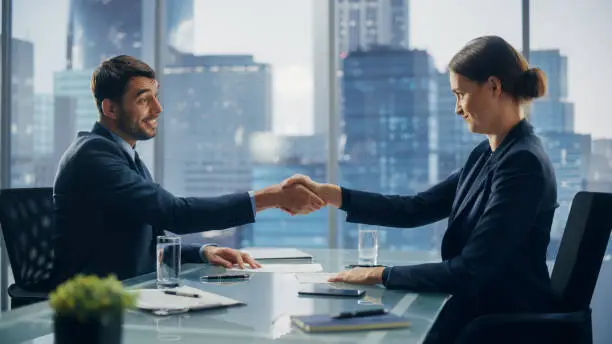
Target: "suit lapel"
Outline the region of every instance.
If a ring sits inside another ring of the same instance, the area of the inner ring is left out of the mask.
[[[461,199],[459,197],[459,204],[452,218],[449,222],[448,227],[449,229],[456,218],[457,219],[465,209],[467,205],[471,203],[472,199],[478,195],[484,186],[494,166],[497,162],[518,139],[533,133],[533,127],[524,119],[511,130],[495,152],[492,153],[490,157],[481,157],[488,160],[484,162],[482,168],[474,168],[470,171],[469,176],[461,186],[457,196],[460,197],[467,191],[467,195]],[[479,175],[470,183],[476,170],[478,170]]]
[[[135,162],[132,158],[115,140],[108,129],[107,129],[98,122],[96,122],[91,132],[91,133],[99,135],[104,137],[108,139],[117,144],[119,149],[124,156],[128,161],[132,169],[138,173],[141,174],[135,163]]]
[[[464,181],[460,185],[455,198],[453,206],[454,211],[451,216],[451,219],[455,217],[456,211],[461,204],[462,204],[465,199],[465,195],[470,189],[470,185],[473,185],[474,180],[475,176],[474,175],[478,169],[473,167],[481,166],[481,159],[484,159],[482,154],[477,160],[472,166],[473,166],[462,181]]]
[[[489,175],[490,163],[489,159],[486,155],[480,158],[486,160],[480,164],[481,168],[475,168],[470,172],[474,173],[478,173],[478,174],[472,183],[467,182],[462,186],[462,190],[467,188],[467,194],[460,202],[449,225],[449,227],[454,220],[459,217],[466,207],[476,195],[478,195],[484,186],[487,179]]]

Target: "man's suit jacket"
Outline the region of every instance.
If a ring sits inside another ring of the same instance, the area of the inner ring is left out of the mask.
[[[492,312],[547,311],[552,301],[549,276],[546,264],[546,254],[554,212],[557,206],[556,182],[553,168],[530,124],[524,120],[513,128],[495,151],[491,151],[488,141],[484,141],[473,150],[463,168],[428,190],[411,197],[389,196],[344,189],[342,208],[349,214],[346,221],[393,227],[417,227],[449,217],[448,227],[442,242],[441,252],[443,261],[439,263],[392,267],[385,272],[385,286],[391,289],[403,289],[421,292],[436,292],[449,293],[453,296],[438,322],[447,335],[455,334],[470,320],[479,315]]]
[[[56,260],[53,282],[58,283],[78,273],[96,274],[102,276],[112,273],[123,279],[149,272],[155,271],[155,256],[156,236],[163,235],[165,230],[180,234],[227,228],[254,222],[254,215],[251,201],[248,192],[209,198],[186,198],[176,197],[151,180],[145,167],[145,175],[137,169],[136,163],[104,127],[97,122],[91,132],[81,132],[61,158],[54,186],[54,201],[56,228],[54,239]],[[198,246],[182,249],[184,261],[202,262]]]

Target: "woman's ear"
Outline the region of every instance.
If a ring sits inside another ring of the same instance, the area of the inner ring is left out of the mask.
[[[502,93],[502,89],[501,80],[494,76],[492,76],[488,78],[487,83],[489,89],[495,97],[500,97]]]

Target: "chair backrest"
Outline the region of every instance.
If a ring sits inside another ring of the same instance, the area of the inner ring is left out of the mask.
[[[574,197],[551,277],[553,291],[560,301],[561,311],[575,311],[589,308],[612,229],[612,194],[581,191]]]
[[[35,290],[42,288],[51,277],[54,256],[52,239],[54,224],[52,188],[30,188],[26,189],[10,189],[0,190],[0,225],[5,242],[9,259],[13,272],[16,284],[23,288]]]

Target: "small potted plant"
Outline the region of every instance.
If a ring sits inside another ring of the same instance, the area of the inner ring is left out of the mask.
[[[80,343],[101,344],[121,344],[122,334],[123,314],[125,310],[134,307],[137,295],[133,292],[126,290],[114,275],[103,279],[93,275],[89,276],[78,275],[58,286],[50,295],[50,304],[54,312],[54,336],[56,344]]]

